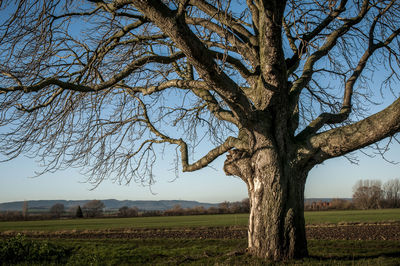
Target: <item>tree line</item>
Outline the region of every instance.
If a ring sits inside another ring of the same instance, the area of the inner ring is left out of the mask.
[[[392,208],[400,208],[400,180],[398,177],[397,179],[393,179],[386,182],[382,185],[382,182],[379,180],[368,180],[370,179],[356,181],[357,182],[353,188],[353,203],[357,209],[369,209]]]
[[[225,201],[221,203],[216,207],[210,207],[206,209],[202,206],[195,206],[191,208],[182,208],[179,204],[167,210],[163,211],[145,211],[139,214],[141,216],[174,216],[193,215],[216,214],[224,214],[245,213],[249,213],[250,207],[249,199],[247,198],[241,201],[233,202]],[[122,207],[119,210],[119,215],[123,216],[124,212],[121,212]]]
[[[33,220],[50,219],[54,219],[64,217],[71,218],[96,217],[100,217],[104,215],[105,206],[103,202],[99,200],[93,200],[88,202],[82,206],[79,205],[73,206],[68,209],[65,208],[64,204],[60,203],[56,203],[50,207],[48,211],[36,213],[30,212],[29,209],[28,203],[26,200],[23,205],[22,211],[10,211],[0,212],[0,220]]]
[[[67,211],[64,204],[58,203],[52,205],[49,211],[34,215],[29,212],[29,208],[27,200],[23,204],[22,211],[10,211],[0,212],[0,220],[21,220],[44,219],[51,219],[64,217],[69,218],[117,217],[133,217],[166,216],[198,215],[209,214],[222,214],[249,213],[250,207],[250,203],[248,198],[241,201],[233,202],[226,201],[221,203],[216,207],[205,208],[202,206],[197,206],[190,208],[184,208],[180,205],[176,205],[169,209],[163,211],[159,210],[141,210],[136,207],[123,206],[116,211],[105,212],[105,206],[103,202],[99,200],[93,200],[88,202],[82,206],[79,205],[70,207]],[[338,198],[335,198],[330,201],[323,201],[305,202],[304,209],[307,211],[332,210],[363,209],[400,208],[400,178],[389,180],[382,184],[381,180],[372,180],[368,179],[362,180],[358,180],[353,187],[353,195],[351,200]]]
[[[65,208],[64,204],[58,203],[54,204],[49,210],[48,212],[35,213],[35,214],[29,212],[28,202],[24,202],[22,211],[12,211],[0,212],[0,220],[34,220],[47,219],[70,218],[83,218],[106,217],[138,217],[161,216],[201,215],[206,214],[223,214],[244,213],[248,213],[250,208],[249,198],[236,202],[230,202],[226,201],[221,203],[216,207],[205,208],[202,206],[195,206],[191,208],[184,208],[180,205],[176,205],[169,209],[163,211],[159,210],[141,210],[134,206],[124,206],[115,211],[106,211],[104,203],[99,200],[93,200],[88,202],[82,206],[79,205],[73,206],[68,209]]]
[[[305,202],[305,211],[333,210],[362,209],[362,210],[369,209],[394,208],[400,208],[400,178],[396,179],[392,179],[382,184],[381,180],[372,180],[368,179],[362,180],[358,180],[353,187],[353,192],[352,199],[347,199],[335,198],[330,201],[323,201]]]

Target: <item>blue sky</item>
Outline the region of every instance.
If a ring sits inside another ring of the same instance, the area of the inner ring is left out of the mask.
[[[39,165],[29,158],[20,157],[12,161],[0,164],[0,202],[47,199],[65,199],[69,200],[90,199],[106,199],[113,198],[121,200],[162,200],[171,199],[194,200],[209,202],[236,201],[247,197],[246,185],[238,178],[225,176],[222,167],[225,156],[221,156],[211,167],[191,173],[180,173],[179,178],[175,179],[172,161],[163,160],[159,162],[155,171],[156,183],[150,188],[134,183],[127,185],[119,185],[106,180],[93,190],[91,184],[85,183],[85,177],[79,173],[79,169],[71,169],[41,176],[36,178],[29,178],[35,175],[35,171],[40,171]],[[379,179],[383,182],[395,178],[400,178],[400,165],[394,165],[387,162],[377,155],[373,159],[359,152],[354,155],[360,160],[358,165],[351,164],[346,158],[337,158],[329,160],[317,166],[310,172],[306,186],[305,197],[311,198],[334,197],[352,197],[352,187],[358,179]],[[400,144],[393,144],[387,155],[389,159],[400,161]],[[395,98],[385,94],[385,100],[381,106],[372,108],[371,112],[381,109],[389,104]],[[396,84],[399,89],[400,84]]]
[[[85,183],[86,177],[79,173],[79,169],[70,169],[40,176],[33,178],[35,171],[40,171],[39,164],[32,159],[21,157],[5,163],[0,163],[0,202],[18,201],[22,200],[59,199],[73,200],[88,199],[109,199],[113,198],[121,200],[168,200],[175,199],[217,203],[224,201],[237,201],[247,197],[247,189],[245,183],[238,178],[225,175],[222,169],[225,155],[214,161],[211,167],[190,173],[179,173],[179,178],[176,178],[171,154],[160,157],[154,172],[156,183],[150,188],[132,182],[128,185],[119,185],[107,180],[103,181],[96,189],[92,190],[93,186],[89,183]],[[352,188],[358,179],[379,179],[383,183],[391,179],[400,178],[400,164],[393,164],[386,161],[378,154],[371,158],[358,151],[353,154],[359,161],[357,165],[351,163],[344,157],[330,159],[312,169],[307,180],[305,192],[305,198],[325,198],[344,197],[348,198],[352,196]],[[392,102],[396,97],[387,92],[381,99],[378,95],[374,99],[382,105],[369,107],[371,113],[381,110]],[[393,142],[386,156],[388,160],[400,162],[400,144]],[[373,155],[374,150],[365,150],[368,154]],[[206,152],[205,146],[201,151]]]
[[[172,156],[167,155],[160,157],[155,172],[156,183],[150,188],[134,183],[127,185],[119,185],[107,180],[103,181],[96,189],[92,190],[93,186],[89,183],[85,183],[86,177],[79,173],[79,169],[70,169],[33,178],[35,171],[40,171],[39,165],[32,159],[21,157],[5,163],[0,163],[0,202],[18,201],[22,200],[59,199],[73,200],[88,199],[108,199],[113,198],[121,200],[168,200],[175,199],[217,203],[224,201],[237,201],[247,197],[247,191],[245,183],[238,178],[225,175],[222,169],[225,157],[224,155],[213,162],[212,166],[192,173],[179,173],[179,179],[175,177],[173,161],[169,160]],[[352,154],[359,159],[358,165],[353,164],[343,157],[328,160],[312,169],[307,180],[305,192],[305,198],[325,198],[344,197],[348,198],[352,196],[352,188],[358,179],[379,179],[383,183],[390,179],[400,178],[400,164],[391,164],[377,155],[372,159],[360,152]],[[376,97],[376,101],[381,102],[381,106],[371,106],[370,112],[376,112],[387,106],[396,98],[392,95],[387,93],[384,98]],[[394,142],[386,155],[389,160],[400,161],[400,144]],[[366,150],[369,155],[373,154],[372,150]],[[202,152],[206,152],[206,147],[202,147]]]

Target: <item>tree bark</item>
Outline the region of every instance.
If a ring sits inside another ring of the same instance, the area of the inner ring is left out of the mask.
[[[236,150],[230,152],[225,162],[224,169],[228,175],[235,175],[241,177],[247,184],[250,203],[250,212],[248,232],[248,252],[253,255],[261,258],[275,260],[285,260],[305,257],[308,255],[304,216],[304,189],[307,172],[300,171],[291,165],[288,161],[277,154],[276,149],[267,146],[266,148],[259,149],[252,155]]]
[[[267,171],[254,178],[255,182],[249,185],[250,212],[248,234],[248,251],[253,255],[264,258],[276,260],[282,260],[306,257],[308,254],[305,230],[304,211],[304,182],[300,180],[296,182],[292,179],[287,180],[285,177],[271,176]]]

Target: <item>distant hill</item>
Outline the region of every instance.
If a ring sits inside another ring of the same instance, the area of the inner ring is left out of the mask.
[[[192,208],[198,206],[202,206],[207,209],[211,207],[215,207],[219,204],[203,203],[195,201],[173,200],[147,201],[141,201],[123,200],[123,201],[112,199],[108,199],[106,200],[100,200],[104,203],[107,210],[115,210],[120,208],[124,206],[132,207],[136,207],[140,210],[152,211],[157,210],[163,211],[169,209],[170,209],[176,205],[179,205],[183,208]],[[32,200],[28,202],[28,206],[29,210],[45,211],[50,209],[54,204],[59,203],[64,204],[65,208],[67,209],[71,207],[79,205],[82,206],[90,200]],[[24,201],[16,201],[12,202],[0,203],[0,211],[21,211]]]
[[[105,205],[107,210],[117,210],[124,206],[132,207],[136,207],[140,210],[145,211],[153,211],[157,210],[162,211],[170,209],[176,205],[179,205],[183,208],[192,208],[198,206],[202,206],[207,209],[211,207],[217,207],[219,204],[205,203],[195,201],[175,200],[146,201],[142,200],[133,201],[131,200],[123,200],[123,201],[112,199],[107,199],[105,200],[101,200]],[[79,205],[82,206],[90,200],[32,200],[28,202],[28,206],[29,210],[34,211],[48,211],[54,204],[59,203],[64,204],[65,208],[67,209],[71,207]],[[12,202],[0,203],[0,211],[21,211],[24,201],[16,201]],[[319,201],[326,202],[330,202],[333,198],[305,198],[305,203],[317,202]],[[347,200],[351,200],[350,198],[346,198]]]
[[[334,199],[332,198],[307,198],[304,200],[307,205],[307,203],[318,202],[330,202]],[[341,198],[339,199],[347,200],[351,201],[353,199],[351,198]]]

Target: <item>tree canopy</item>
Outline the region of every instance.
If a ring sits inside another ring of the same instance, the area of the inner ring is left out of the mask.
[[[331,126],[349,124],[363,117],[365,102],[375,101],[369,96],[383,88],[367,86],[371,80],[380,80],[388,89],[383,93],[396,92],[392,84],[398,80],[399,52],[399,3],[394,1],[289,1],[274,5],[283,12],[283,21],[274,21],[283,38],[270,41],[260,28],[261,14],[257,1],[205,1],[73,1],[2,1],[2,8],[0,97],[2,153],[11,158],[26,152],[42,159],[48,171],[71,166],[85,166],[95,177],[97,182],[115,172],[127,182],[133,177],[138,180],[151,176],[151,167],[156,157],[153,148],[155,144],[165,143],[178,145],[183,171],[191,171],[204,167],[218,156],[241,144],[237,137],[238,131],[255,111],[269,108],[275,87],[262,72],[287,77],[285,112],[291,112],[291,134],[299,139],[321,134],[311,139],[314,148],[325,151],[327,139],[339,138],[338,132],[350,134],[361,143],[330,152],[328,156],[337,156],[374,142],[398,130],[396,126],[382,125],[383,132],[377,137],[368,141],[357,135],[357,127],[346,127],[333,131],[326,131]],[[206,155],[192,164],[187,154],[205,138],[217,146]],[[267,65],[276,69],[264,69],[264,61],[273,56],[284,58],[285,65]],[[265,94],[255,89],[260,82],[268,85]]]

